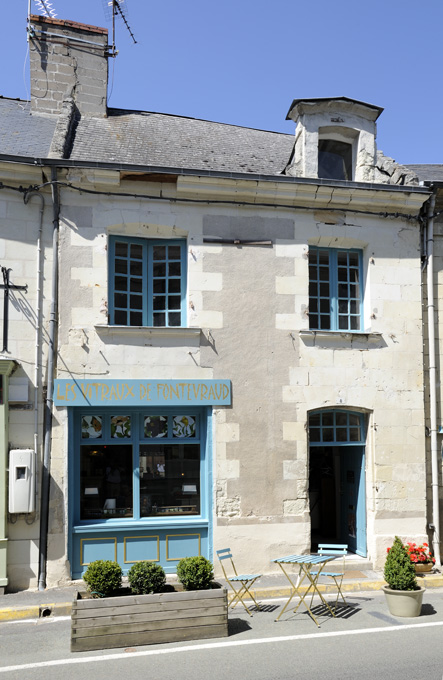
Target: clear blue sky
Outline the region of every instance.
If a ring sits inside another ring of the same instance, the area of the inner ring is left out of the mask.
[[[139,44],[134,45],[121,20],[117,19],[117,47],[121,52],[115,60],[110,60],[110,106],[175,114],[263,129],[293,133],[294,124],[284,120],[293,98],[346,96],[381,106],[385,109],[378,122],[378,148],[401,163],[443,163],[442,113],[443,109],[442,56],[443,0],[372,0],[366,3],[355,0],[224,0],[218,3],[200,0],[126,0],[130,25]],[[4,0],[1,4],[0,95],[27,100],[30,94],[26,36],[27,0]],[[104,12],[105,0],[51,0],[59,18],[112,28]],[[31,0],[32,10],[38,15],[37,4]]]

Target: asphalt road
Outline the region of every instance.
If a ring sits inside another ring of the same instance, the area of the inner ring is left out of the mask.
[[[390,617],[382,593],[347,595],[349,606],[341,608],[339,617],[320,616],[321,627],[317,628],[306,612],[284,614],[279,623],[274,621],[285,602],[271,601],[264,603],[264,611],[254,613],[252,618],[236,609],[230,616],[230,637],[221,639],[82,653],[70,653],[70,620],[58,618],[0,624],[0,680],[61,680],[84,680],[91,677],[95,680],[116,680],[142,678],[153,680],[224,680],[234,678],[249,680],[339,680],[347,679],[370,680],[443,680],[443,590],[432,589],[425,593],[422,615],[414,620]]]

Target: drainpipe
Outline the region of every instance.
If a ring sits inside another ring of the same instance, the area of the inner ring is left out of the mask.
[[[38,197],[41,202],[37,243],[37,291],[36,326],[36,340],[35,359],[34,382],[34,451],[38,454],[38,398],[40,390],[40,368],[41,344],[42,314],[42,295],[41,291],[42,287],[43,262],[42,245],[43,217],[45,202],[43,194],[36,191],[28,191],[24,197],[24,203],[27,204],[30,198],[34,196]]]
[[[57,168],[53,167],[51,171],[51,183],[53,211],[53,235],[52,248],[53,256],[52,279],[51,309],[49,323],[48,356],[47,381],[47,393],[45,405],[44,430],[44,445],[42,471],[39,555],[39,571],[38,590],[45,590],[46,586],[47,562],[47,544],[50,486],[50,471],[51,449],[53,394],[53,387],[56,352],[56,340],[58,304],[58,252],[59,230],[59,214],[60,210],[59,193],[57,183]]]
[[[434,279],[434,260],[433,256],[434,234],[434,213],[436,197],[434,193],[429,200],[427,212],[427,310],[428,330],[429,364],[430,406],[431,463],[432,467],[432,522],[433,536],[432,542],[436,566],[441,566],[439,531],[440,526],[439,511],[439,455],[437,439],[437,409],[435,331]]]

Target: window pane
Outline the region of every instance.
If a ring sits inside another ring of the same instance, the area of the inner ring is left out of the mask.
[[[180,296],[170,296],[172,295],[168,296],[168,309],[173,310],[180,309],[181,307],[181,300]]]
[[[337,263],[339,266],[343,266],[347,267],[348,263],[348,253],[343,251],[338,251],[337,254]]]
[[[153,316],[153,323],[154,327],[164,327],[165,325],[166,316],[165,313],[154,313]]]
[[[350,441],[360,441],[360,432],[359,428],[350,428]]]
[[[318,252],[318,260],[319,264],[325,265],[329,265],[329,252],[325,250],[316,251]]]
[[[142,246],[141,244],[131,244],[130,251],[130,257],[134,259],[142,259],[142,255],[143,251]]]
[[[166,291],[166,283],[165,279],[155,279],[153,282],[153,290],[154,294],[159,294],[157,293],[164,294]]]
[[[348,281],[348,270],[344,268],[340,267],[338,269],[337,275],[338,281]]]
[[[346,316],[339,316],[338,323],[339,330],[349,330],[349,326],[348,317]]]
[[[111,438],[131,438],[131,417],[126,415],[122,416],[118,415],[119,416],[112,416],[110,425],[111,427]]]
[[[130,291],[133,292],[142,292],[143,288],[143,286],[142,279],[131,278],[133,279],[130,279]]]
[[[329,297],[329,283],[321,283],[320,286],[320,296],[325,297]]]
[[[322,435],[323,433],[322,441],[325,442],[332,442],[334,439],[334,433],[333,428],[323,428],[323,430]]]
[[[142,313],[138,312],[131,312],[130,315],[130,325],[133,326],[142,326],[143,324],[143,318]]]
[[[167,437],[168,433],[168,416],[153,415],[155,416],[146,416],[144,419],[144,436],[148,438],[156,438]]]
[[[116,310],[114,314],[114,321],[116,325],[127,325],[127,313],[126,311]]]
[[[330,322],[330,317],[328,316],[321,315],[320,318],[320,326],[321,330],[330,330],[331,325]]]
[[[155,263],[153,267],[153,273],[154,277],[165,277],[166,275],[166,264],[164,263]]]
[[[181,250],[180,246],[169,246],[168,249],[168,254],[169,260],[180,260],[181,258]]]
[[[160,260],[165,261],[166,259],[166,246],[154,246],[153,251],[153,257],[154,261],[156,261]]]
[[[320,414],[311,414],[309,418],[309,425],[312,426],[320,426]]]
[[[339,314],[347,314],[348,310],[348,301],[346,300],[339,300],[339,304],[338,308]]]
[[[127,306],[128,297],[127,294],[121,293],[115,293],[114,296],[114,303],[115,307],[124,308],[128,307]]]
[[[168,315],[168,325],[176,327],[181,325],[181,313],[179,312],[169,312]]]
[[[158,296],[158,295],[154,297],[153,302],[153,306],[154,310],[164,310],[165,308],[166,297],[164,296]]]
[[[128,244],[124,242],[115,241],[115,255],[118,257],[127,257],[128,253]]]
[[[127,274],[127,262],[126,260],[116,259],[115,262],[115,272],[118,274]]]
[[[127,277],[116,276],[115,279],[114,286],[115,284],[115,289],[119,291],[126,291],[127,289],[128,281]]]
[[[319,270],[319,279],[323,281],[328,281],[329,279],[329,268],[324,267],[320,267]]]
[[[313,282],[310,282],[309,285],[309,296],[312,297],[317,297],[318,293],[318,287],[317,283]]]
[[[173,416],[173,437],[184,438],[195,437],[196,433],[196,421],[195,416],[182,415],[184,416]]]
[[[358,253],[352,252],[351,252],[347,255],[349,255],[349,265],[351,266],[358,267],[359,265],[359,257]]]
[[[349,423],[351,426],[358,427],[360,426],[360,417],[357,415],[353,414],[349,414]]]
[[[329,139],[321,139],[318,145],[318,177],[321,178],[352,181],[352,145],[347,143]]]
[[[130,274],[133,276],[139,276],[141,277],[143,273],[142,266],[142,262],[137,260],[131,260],[130,263]]]
[[[170,279],[168,282],[168,289],[169,293],[180,293],[181,291],[181,280],[179,279]]]
[[[359,316],[351,316],[350,319],[350,329],[353,330],[359,330],[360,326],[360,320]]]
[[[344,442],[347,441],[347,429],[345,428],[337,428],[336,431],[336,441]]]
[[[322,425],[325,426],[332,426],[334,422],[334,414],[331,412],[321,413],[322,417]]]
[[[200,513],[200,446],[196,444],[186,444],[182,443],[170,444],[153,444],[140,445],[140,516],[145,517],[151,516],[164,517],[190,515],[196,515]]]
[[[336,425],[339,426],[347,426],[347,422],[348,418],[347,414],[343,412],[337,412],[336,415]]]
[[[128,517],[133,517],[132,460],[132,446],[119,444],[103,446],[97,445],[81,445],[80,450],[80,519],[84,520],[103,519],[112,519],[123,516]]]
[[[102,417],[99,415],[87,415],[82,417],[81,423],[82,433],[82,439],[87,438],[91,439],[102,438]]]
[[[169,262],[168,269],[168,275],[171,276],[177,276],[177,277],[181,276],[181,263],[179,262]]]
[[[344,298],[343,297],[347,298],[348,296],[348,285],[346,284],[339,284],[338,289],[338,297]]]
[[[130,305],[131,309],[142,309],[142,296],[138,295],[131,295],[130,298]]]
[[[316,313],[318,310],[318,302],[316,298],[312,298],[309,303],[309,313],[312,314]]]

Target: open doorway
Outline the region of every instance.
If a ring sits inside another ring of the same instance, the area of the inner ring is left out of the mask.
[[[366,557],[366,517],[364,419],[362,414],[345,411],[319,411],[311,414],[309,420],[309,490],[311,521],[311,549],[316,552],[319,542],[345,543],[349,546],[349,550]]]

